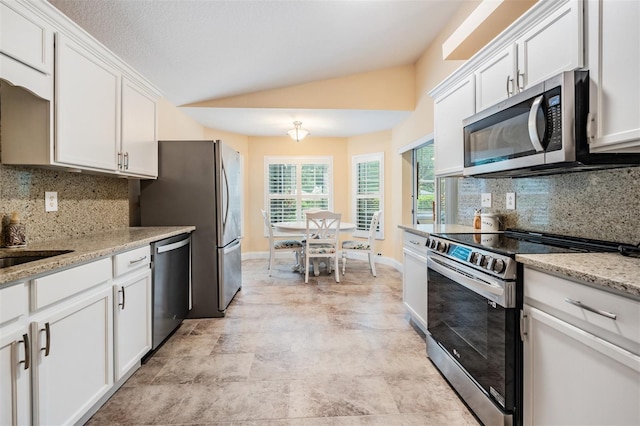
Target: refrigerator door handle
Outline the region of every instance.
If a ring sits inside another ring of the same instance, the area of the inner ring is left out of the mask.
[[[239,249],[240,249],[241,245],[241,244],[240,240],[235,240],[237,241],[233,243],[223,249],[223,254],[226,255],[229,253],[230,253]]]
[[[223,200],[225,212],[224,212],[222,224],[223,230],[223,235],[226,228],[228,218],[229,210],[230,198],[229,183],[227,174],[225,166],[223,160],[222,165],[222,173],[224,180],[224,184],[226,196],[226,201],[224,198]]]

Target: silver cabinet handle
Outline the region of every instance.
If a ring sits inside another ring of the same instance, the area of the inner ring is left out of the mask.
[[[507,74],[506,87],[507,97],[509,97],[513,95],[514,94],[513,87],[513,79],[508,75]]]
[[[615,320],[617,319],[617,315],[606,311],[604,311],[585,305],[579,301],[574,300],[569,298],[565,298],[565,302],[580,308],[614,320]]]
[[[140,262],[146,259],[147,257],[146,255],[137,259],[129,261],[129,265],[132,265]]]
[[[121,307],[121,311],[125,309],[125,302],[126,298],[125,293],[125,287],[121,285],[121,289],[117,292],[122,293],[122,302],[117,305]]]
[[[124,154],[124,169],[127,170],[128,170],[129,164],[129,154],[130,153],[126,152]]]
[[[526,337],[528,336],[527,326],[526,322],[528,317],[529,316],[525,315],[523,310],[521,310],[520,313],[520,336],[522,341],[524,342]]]
[[[121,169],[122,167],[122,153],[120,152],[116,155],[118,156],[118,160],[117,163],[118,169]]]
[[[517,83],[519,91],[523,91],[524,89],[524,73],[519,70],[517,72]],[[522,80],[522,84],[521,82]]]
[[[416,245],[420,246],[421,245],[419,241],[411,240],[409,240],[410,243]]]
[[[50,350],[50,323],[48,322],[46,323],[45,324],[45,328],[40,330],[41,331],[45,331],[46,338],[46,342],[45,347],[40,349],[41,351],[45,351],[45,357],[49,356]]]
[[[23,334],[23,338],[24,339],[19,342],[24,344],[25,354],[25,359],[21,361],[19,361],[19,364],[24,364],[24,369],[27,370],[30,368],[30,350],[29,337],[27,333]]]

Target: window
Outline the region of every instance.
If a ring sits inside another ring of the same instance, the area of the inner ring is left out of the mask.
[[[371,219],[374,212],[382,209],[383,204],[384,158],[384,153],[377,153],[365,155],[354,156],[352,162],[352,176],[354,200],[354,204],[352,209],[356,226],[353,236],[367,237]],[[383,239],[383,224],[384,216],[381,217],[376,236],[377,239]]]
[[[414,190],[414,204],[413,208],[414,216],[414,224],[420,224],[433,223],[434,219],[435,201],[435,196],[436,190],[434,176],[434,149],[433,138],[431,140],[413,150]]]
[[[272,222],[295,221],[300,221],[304,219],[303,212],[308,209],[333,209],[333,170],[331,157],[265,157],[265,205],[268,209]]]

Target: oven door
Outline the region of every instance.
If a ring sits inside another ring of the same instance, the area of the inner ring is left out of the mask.
[[[431,337],[466,373],[485,395],[506,413],[513,413],[516,405],[516,382],[520,363],[517,362],[517,348],[520,343],[517,331],[518,311],[515,307],[506,308],[493,300],[497,289],[492,285],[488,286],[480,277],[473,279],[467,271],[471,269],[431,252],[428,256],[428,331]],[[515,283],[505,282],[506,288]]]

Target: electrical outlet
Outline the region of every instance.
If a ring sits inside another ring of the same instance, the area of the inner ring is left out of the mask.
[[[382,253],[380,252],[377,253],[378,256],[382,256]]]
[[[510,210],[514,210],[516,207],[516,194],[514,193],[506,193],[506,209]]]
[[[492,194],[490,193],[482,193],[481,196],[481,207],[491,207],[492,203]]]
[[[57,192],[45,192],[45,211],[47,212],[51,212],[58,211],[58,201]]]

